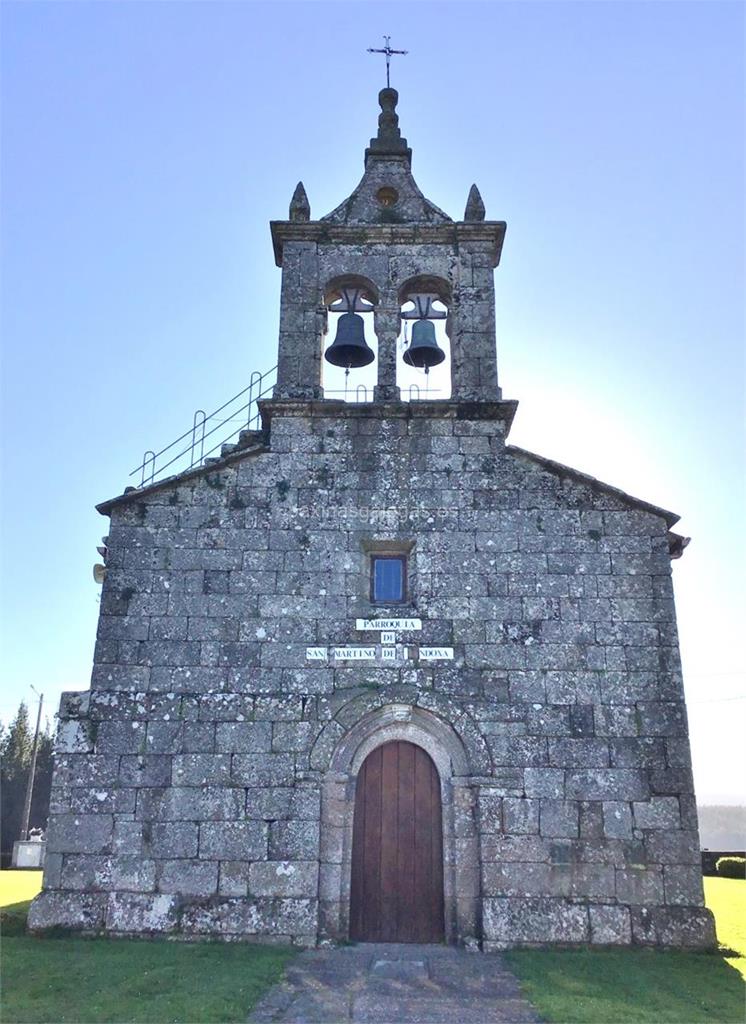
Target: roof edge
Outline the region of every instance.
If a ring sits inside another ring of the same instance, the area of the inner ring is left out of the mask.
[[[269,450],[265,442],[253,447],[244,448],[213,460],[207,463],[164,478],[146,486],[127,488],[122,494],[95,505],[96,510],[103,515],[109,515],[113,508],[125,505],[143,498],[164,489],[215,471],[219,471],[249,455],[257,455]]]
[[[591,475],[514,445],[506,445],[506,451],[529,460],[558,475],[568,476],[580,482],[588,484],[593,488],[611,494],[628,503],[663,519],[670,530],[681,518],[678,514],[631,495],[619,488],[598,479]]]
[[[691,541],[691,538],[671,531],[667,534],[669,549],[669,554],[672,560],[678,559],[683,556],[684,551]]]
[[[144,487],[127,489],[122,494],[97,504],[95,508],[101,515],[109,515],[114,508],[131,503],[164,489],[224,468],[249,456],[253,456],[270,451],[266,442],[250,448],[241,449],[202,465],[163,479]],[[505,444],[505,452],[528,460],[555,474],[566,476],[617,497],[623,501],[663,519],[669,530],[681,519],[678,514],[637,497],[581,471],[517,446]],[[320,412],[325,403],[300,402],[286,403],[271,400],[260,403],[265,407],[262,411],[271,419],[271,413],[276,410],[299,412],[298,405]],[[488,417],[512,421],[517,403],[511,402],[486,403],[491,408],[482,410]],[[439,409],[440,413],[453,414],[461,403],[445,401]],[[677,541],[684,540],[680,547],[681,553],[690,539],[674,535]],[[370,409],[355,411],[366,412],[370,415]],[[410,403],[393,403],[402,406]],[[431,415],[435,409],[427,409]]]

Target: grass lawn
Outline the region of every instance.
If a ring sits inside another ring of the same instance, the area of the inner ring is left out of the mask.
[[[705,890],[707,905],[715,913],[720,950],[718,954],[637,949],[560,951],[542,950],[516,950],[505,954],[510,966],[520,979],[525,993],[545,1020],[561,1024],[705,1024],[742,1024],[746,1019],[746,881],[706,877]]]
[[[0,871],[0,904],[3,908],[2,980],[3,984],[0,1018],[7,1024],[26,1022],[92,1022],[98,1024],[105,1022],[165,1022],[244,1022],[251,1007],[279,977],[294,953],[288,948],[242,944],[170,942],[166,940],[90,939],[69,937],[37,939],[23,934],[29,897],[39,890],[41,872]]]
[[[35,870],[2,870],[0,874],[0,908],[4,908],[11,904],[19,903],[23,901],[30,901],[40,891],[42,879],[42,872]]]

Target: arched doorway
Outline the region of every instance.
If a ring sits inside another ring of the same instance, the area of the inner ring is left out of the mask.
[[[351,865],[350,910],[350,938],[359,941],[397,942],[442,942],[444,938],[443,855],[441,785],[437,768],[425,750],[409,741],[396,740],[379,745],[367,755],[359,771],[356,786]]]

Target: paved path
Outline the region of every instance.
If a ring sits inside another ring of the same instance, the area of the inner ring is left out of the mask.
[[[249,1016],[249,1024],[349,1024],[515,1024],[532,1024],[541,1020],[532,1005],[521,996],[517,979],[507,968],[499,954],[480,954],[445,946],[425,945],[361,944],[354,946],[307,951],[301,954],[286,972],[285,979],[271,990]]]

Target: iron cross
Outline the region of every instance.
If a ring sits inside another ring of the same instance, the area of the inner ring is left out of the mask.
[[[390,45],[390,35],[384,35],[385,44],[385,48],[368,48],[366,52],[385,54],[386,58],[386,66],[387,88],[390,88],[390,60],[392,55],[406,55],[409,51],[392,49]]]

